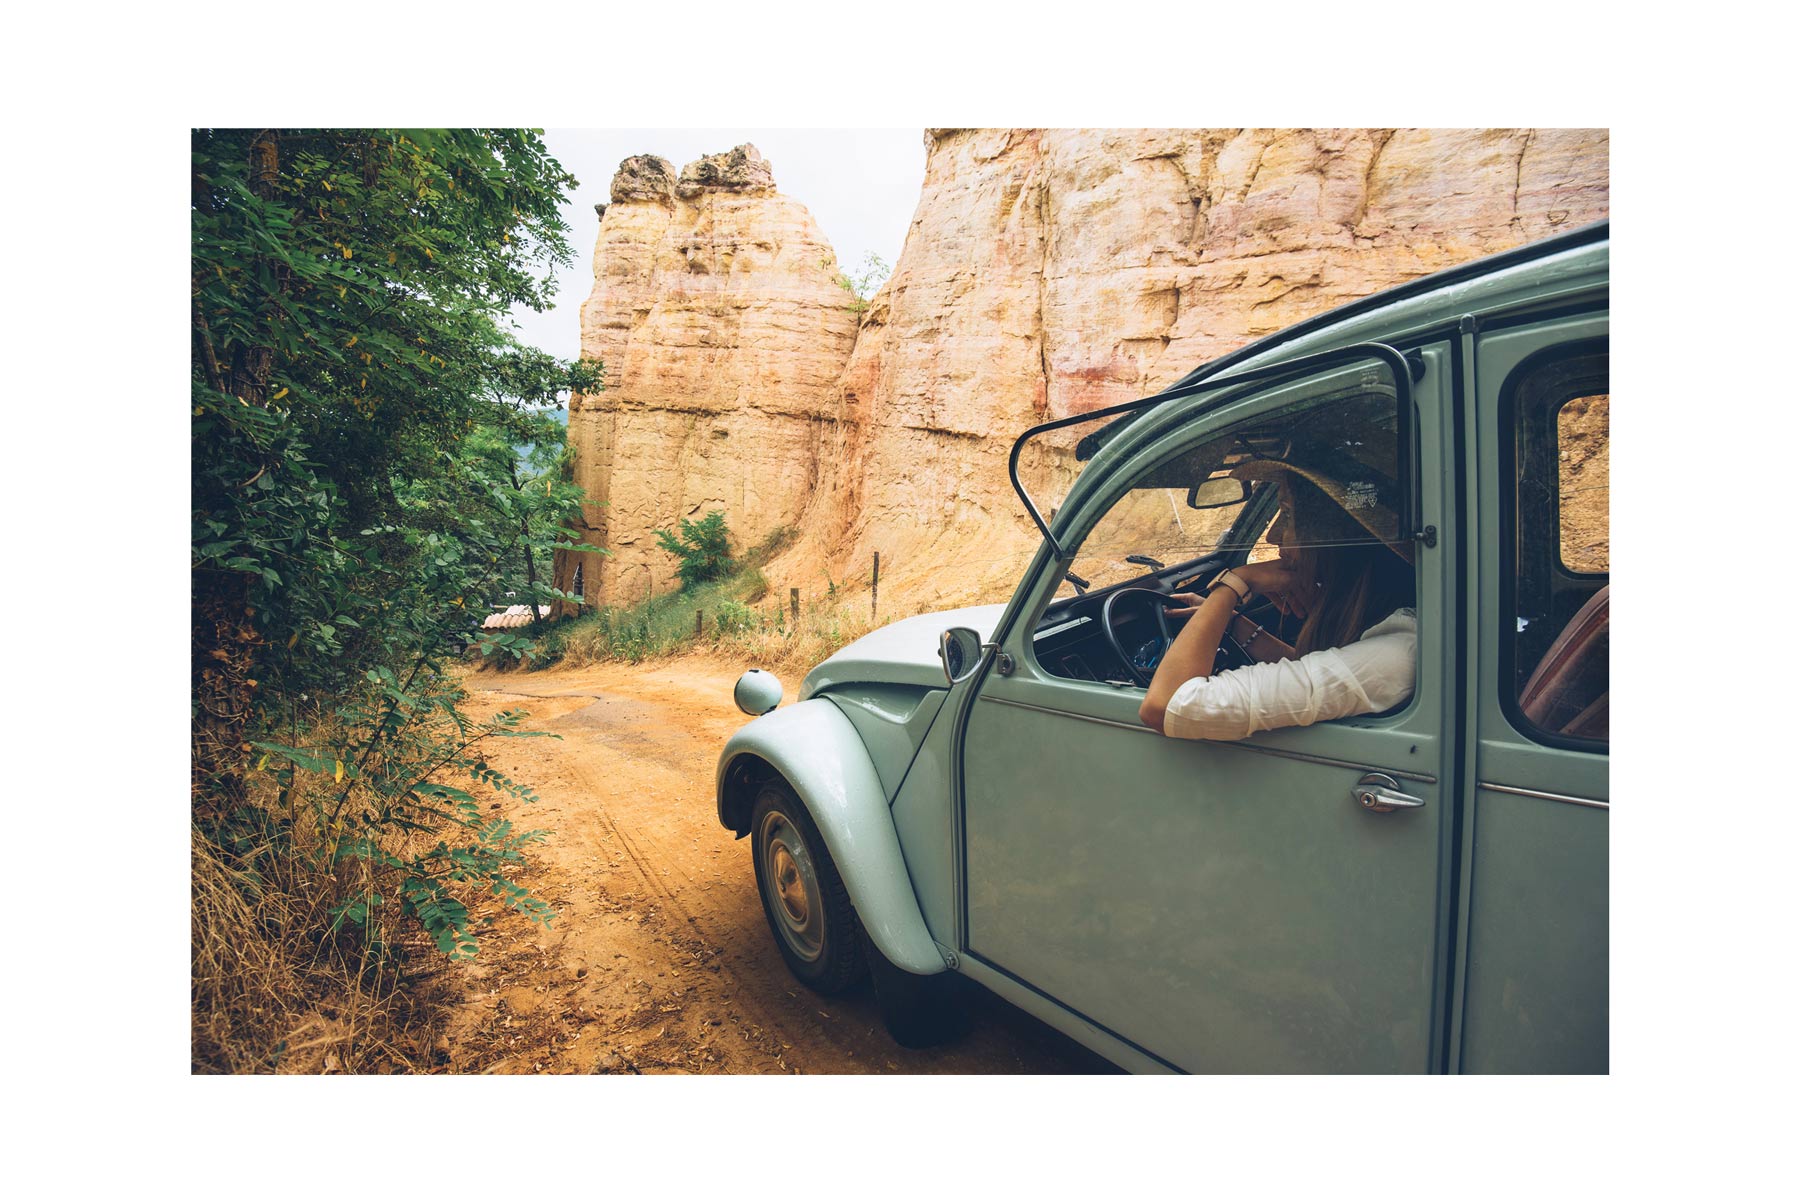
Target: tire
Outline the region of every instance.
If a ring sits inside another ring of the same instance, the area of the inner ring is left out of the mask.
[[[825,996],[840,993],[861,981],[868,969],[863,954],[864,935],[842,880],[811,816],[786,781],[774,780],[760,787],[751,816],[751,846],[759,894],[776,945],[793,976],[810,989]]]
[[[891,963],[864,935],[865,953],[884,1023],[896,1044],[909,1049],[929,1048],[957,1040],[967,1033],[970,1025],[964,999],[968,982],[953,972],[928,975],[913,974]]]

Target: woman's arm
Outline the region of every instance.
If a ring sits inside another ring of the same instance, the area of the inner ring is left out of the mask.
[[[1236,611],[1237,596],[1227,585],[1212,590],[1197,607],[1191,607],[1192,616],[1171,644],[1156,669],[1140,708],[1140,720],[1159,733],[1163,732],[1166,706],[1178,687],[1187,680],[1211,675],[1221,637]]]
[[[1245,615],[1240,612],[1233,620],[1230,627],[1231,636],[1255,662],[1273,662],[1296,658],[1295,648]]]
[[[1183,682],[1163,705],[1161,732],[1172,737],[1217,740],[1239,740],[1261,730],[1304,725],[1387,709],[1403,702],[1412,692],[1415,674],[1416,623],[1409,615],[1380,624],[1389,628],[1339,648],[1319,650],[1293,660],[1255,664]]]
[[[1227,584],[1213,588],[1199,604],[1167,611],[1172,615],[1192,614],[1185,628],[1177,635],[1157,667],[1140,708],[1140,721],[1163,734],[1166,708],[1177,689],[1188,680],[1211,676],[1221,638],[1237,612],[1239,597]],[[1284,613],[1290,605],[1285,592],[1294,585],[1294,574],[1277,561],[1245,565],[1232,570],[1258,594],[1282,593]],[[1294,611],[1304,615],[1304,604],[1297,599],[1291,602]],[[1193,599],[1193,594],[1181,594],[1176,599]]]

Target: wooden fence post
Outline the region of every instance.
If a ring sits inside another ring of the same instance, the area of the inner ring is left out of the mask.
[[[694,633],[697,638],[701,636],[703,632],[703,610],[696,609],[696,614],[695,629]]]
[[[797,626],[799,621],[800,609],[800,590],[796,587],[790,589],[790,608],[793,622]]]
[[[873,620],[877,615],[878,609],[878,589],[880,558],[879,551],[874,551],[873,556],[873,564],[871,582],[871,616]]]

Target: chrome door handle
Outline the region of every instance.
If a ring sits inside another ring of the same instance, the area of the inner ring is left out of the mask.
[[[1353,791],[1353,798],[1359,806],[1371,812],[1377,813],[1424,808],[1427,803],[1422,799],[1400,792],[1398,782],[1392,777],[1385,774],[1371,772],[1362,777]]]

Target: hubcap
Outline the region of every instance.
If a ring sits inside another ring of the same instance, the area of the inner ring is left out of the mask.
[[[765,898],[779,935],[797,957],[810,962],[821,956],[823,942],[823,916],[818,903],[818,884],[815,869],[803,838],[785,814],[772,810],[765,815],[759,834],[763,860],[763,883]]]

